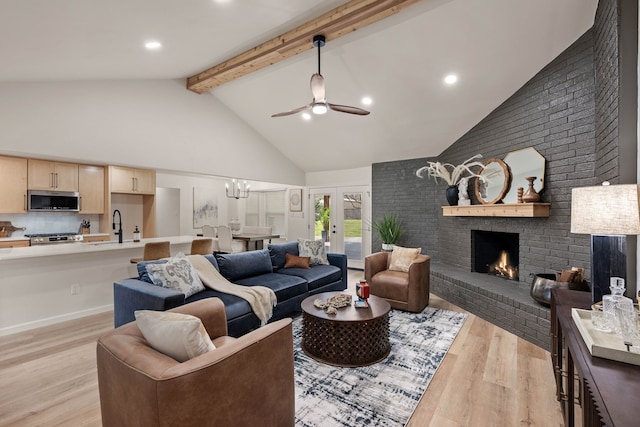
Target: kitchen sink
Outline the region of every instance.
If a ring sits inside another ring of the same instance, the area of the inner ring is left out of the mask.
[[[97,245],[114,244],[119,244],[119,242],[117,241],[101,241],[99,242],[92,242],[87,244],[92,245]],[[133,240],[124,240],[123,243],[126,243],[133,242]]]

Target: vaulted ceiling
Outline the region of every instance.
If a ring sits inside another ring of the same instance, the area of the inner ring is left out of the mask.
[[[308,81],[317,69],[317,52],[312,49],[225,83],[198,96],[214,96],[306,172],[362,167],[377,162],[437,155],[499,105],[592,26],[597,0],[420,0],[393,15],[329,41],[322,50],[322,69],[329,102],[359,106],[372,112],[363,117],[331,112],[305,120],[299,115],[271,119],[271,114],[308,104],[312,99]],[[332,0],[190,0],[110,0],[5,0],[0,3],[0,82],[142,79],[185,79],[194,75],[291,30],[347,2]],[[164,45],[157,51],[145,51],[143,43],[154,38]],[[458,75],[458,82],[450,86],[443,83],[444,76],[451,73]],[[374,99],[370,106],[359,105],[363,95]]]

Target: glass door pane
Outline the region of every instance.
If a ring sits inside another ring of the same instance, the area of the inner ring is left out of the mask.
[[[331,206],[333,198],[331,193],[319,192],[321,193],[312,193],[312,198],[314,217],[313,236],[315,240],[322,240],[327,248],[327,251],[333,251],[332,240],[333,235],[332,230],[332,211]]]
[[[344,251],[347,256],[349,261],[357,261],[363,259],[363,237],[362,214],[362,193],[346,192],[342,194],[343,237]]]

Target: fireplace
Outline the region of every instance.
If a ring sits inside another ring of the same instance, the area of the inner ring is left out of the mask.
[[[471,271],[480,273],[484,273],[502,278],[513,280],[519,280],[518,274],[519,258],[519,233],[511,233],[475,230],[471,230]]]

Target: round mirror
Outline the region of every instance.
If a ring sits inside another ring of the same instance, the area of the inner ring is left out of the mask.
[[[525,191],[528,187],[528,182],[525,177],[536,177],[534,184],[534,189],[539,193],[544,188],[545,158],[535,149],[531,147],[525,149],[514,151],[509,153],[505,156],[504,161],[509,167],[511,172],[512,177],[510,189],[503,199],[503,203],[517,203],[517,188],[522,187]]]
[[[476,179],[475,188],[475,193],[478,200],[483,204],[493,204],[498,202],[502,199],[509,188],[510,179],[510,175],[508,167],[502,160],[492,158],[485,161],[484,166],[479,173],[480,177]]]

